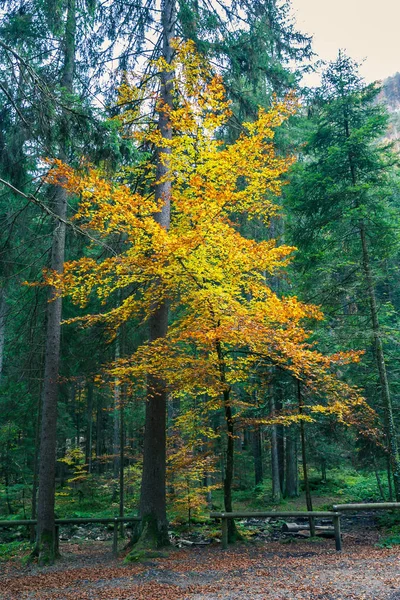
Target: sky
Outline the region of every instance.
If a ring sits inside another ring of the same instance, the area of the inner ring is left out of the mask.
[[[299,31],[313,35],[313,49],[321,59],[329,61],[335,59],[339,48],[345,50],[347,54],[358,62],[365,61],[360,70],[361,74],[367,82],[383,79],[400,71],[400,0],[291,0],[293,17],[295,17]],[[308,85],[319,85],[318,76],[308,76],[304,82]]]

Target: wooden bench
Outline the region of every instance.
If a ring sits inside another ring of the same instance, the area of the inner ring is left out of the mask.
[[[332,519],[334,528],[335,546],[337,552],[342,550],[340,519],[340,512],[324,511],[298,511],[274,512],[271,511],[267,512],[213,512],[210,514],[210,518],[222,520],[222,548],[225,549],[228,547],[228,519],[251,518],[261,519],[271,517],[280,517],[287,518],[294,517],[323,518],[327,518]]]
[[[103,524],[113,524],[113,555],[117,557],[118,541],[118,524],[122,522],[123,523],[140,522],[140,517],[123,517],[101,518],[94,517],[92,518],[75,518],[55,519],[56,546],[57,552],[59,547],[59,528],[61,525],[82,524],[100,523]],[[28,519],[26,520],[6,520],[0,521],[0,527],[9,528],[20,526],[29,526],[38,524],[36,519]]]

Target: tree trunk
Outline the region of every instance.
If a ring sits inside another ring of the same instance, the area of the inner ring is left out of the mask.
[[[378,487],[380,495],[381,498],[384,503],[385,501],[385,496],[381,480],[377,463],[375,456],[373,456],[373,460],[374,470]]]
[[[0,291],[0,382],[1,382],[4,360],[5,337],[6,325],[6,309],[7,309],[5,288],[1,286]]]
[[[224,495],[224,507],[226,512],[232,512],[232,488],[234,469],[234,426],[230,395],[230,387],[226,382],[225,363],[222,350],[221,341],[216,341],[216,349],[219,365],[220,379],[225,388],[223,392],[223,404],[225,419],[227,435],[226,462],[225,463],[223,483]],[[228,542],[232,543],[241,537],[236,527],[234,519],[228,520]]]
[[[296,427],[291,426],[287,428],[286,441],[286,472],[285,493],[286,497],[292,498],[298,496],[298,470],[297,447],[297,434]]]
[[[38,481],[38,463],[40,452],[40,442],[41,420],[41,408],[40,395],[38,401],[36,422],[35,437],[35,446],[33,460],[33,474],[32,487],[31,510],[31,518],[32,520],[36,519],[37,515],[37,503]],[[34,525],[30,527],[30,540],[32,544],[35,540],[35,527]]]
[[[169,543],[166,509],[166,426],[167,394],[165,382],[149,374],[148,378],[145,423],[143,467],[140,504],[140,515],[142,519],[141,541],[145,544],[160,547]],[[164,156],[170,154],[169,148],[158,148],[157,159],[155,199],[162,202],[160,212],[154,215],[155,220],[165,229],[169,229],[170,219],[171,181],[158,182],[168,173],[168,161]],[[173,50],[171,42],[175,34],[176,4],[175,0],[163,0],[161,5],[162,39],[162,55],[167,64],[172,64]],[[154,311],[149,321],[150,342],[166,335],[168,326],[168,304],[166,300],[154,298]],[[160,96],[163,104],[172,107],[173,102],[172,85],[173,73],[168,71],[161,72],[161,83]],[[159,114],[158,128],[163,138],[172,140],[172,129],[168,115],[162,109]]]
[[[271,429],[271,464],[272,486],[272,501],[276,503],[280,502],[281,498],[281,489],[279,473],[278,439],[277,434],[277,426],[272,424]],[[270,406],[270,411],[272,419],[275,415],[275,401],[273,396],[274,392],[271,387]]]
[[[48,303],[45,360],[42,408],[42,418],[40,452],[39,471],[38,520],[37,540],[40,564],[53,563],[55,558],[55,536],[54,513],[55,491],[56,447],[58,385],[60,343],[60,328],[62,304],[61,297]],[[51,263],[51,268],[58,272],[62,272],[64,259],[65,225],[60,222],[54,232]],[[67,202],[65,189],[57,188],[55,213],[65,219]],[[52,289],[50,293],[50,298],[55,296],[56,290]]]
[[[124,459],[125,461],[124,452],[125,445],[124,432],[124,400],[125,394],[123,389],[121,395],[119,413],[120,419],[119,430],[120,434],[119,447],[119,516],[124,518]],[[121,537],[124,537],[124,525],[122,521],[120,524],[120,533]]]
[[[97,396],[96,421],[96,471],[99,475],[102,471],[101,458],[103,451],[103,420],[102,401],[101,396],[99,393]]]
[[[55,503],[56,438],[57,428],[57,410],[60,345],[62,302],[61,298],[54,299],[57,293],[57,289],[51,288],[49,292],[49,303],[47,309],[47,319],[42,407],[41,441],[40,446],[37,540],[36,552],[39,556],[39,564],[53,563],[56,556],[54,511]],[[51,257],[51,269],[59,273],[63,271],[65,248],[65,239],[66,227],[64,223],[67,213],[67,191],[58,186],[55,190],[54,212],[60,219],[55,222],[53,237]],[[64,41],[64,61],[61,85],[70,94],[73,90],[73,79],[75,52],[76,18],[76,0],[69,0]],[[63,115],[63,122],[64,138],[61,142],[60,158],[65,161],[68,136],[67,116]]]
[[[88,473],[90,474],[92,471],[92,455],[93,421],[93,403],[94,385],[92,380],[87,383],[87,417],[86,434],[85,457],[85,462],[88,466]]]
[[[118,477],[120,467],[119,466],[120,437],[120,421],[121,399],[121,387],[117,378],[114,382],[114,397],[113,420],[113,472],[114,478]],[[120,344],[118,334],[115,343],[115,353],[114,357],[116,362],[120,357]]]
[[[327,466],[326,468],[327,463],[326,458],[322,457],[321,460],[321,477],[322,483],[326,483],[327,481]]]
[[[302,452],[303,473],[305,489],[307,510],[309,511],[313,511],[312,500],[309,483],[307,466],[306,449],[305,432],[304,421],[300,419],[301,448]],[[304,404],[301,390],[301,385],[300,380],[296,380],[297,382],[298,406],[300,415],[304,414],[303,413]],[[310,533],[311,537],[315,537],[315,522],[313,517],[310,517]]]
[[[263,472],[262,449],[261,430],[259,425],[256,425],[253,432],[252,437],[252,443],[254,463],[255,483],[256,486],[260,484],[263,480]]]
[[[276,428],[277,441],[278,463],[279,479],[280,483],[281,497],[284,491],[285,469],[285,442],[284,429],[285,429],[283,425],[277,425]],[[283,407],[283,391],[281,386],[278,384],[274,387],[276,393],[275,406],[275,411],[279,414]]]
[[[388,487],[389,495],[389,501],[393,502],[394,498],[393,493],[392,476],[392,472],[389,453],[387,456],[387,466],[386,464],[387,472]]]
[[[230,403],[230,389],[223,391],[224,411],[227,430],[227,438],[226,461],[224,484],[224,507],[226,512],[232,512],[232,488],[234,464],[234,428],[232,414],[232,409]],[[228,523],[228,542],[234,542],[237,537],[237,532],[234,520],[230,520]]]

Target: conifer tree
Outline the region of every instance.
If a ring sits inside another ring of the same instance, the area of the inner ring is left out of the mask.
[[[380,265],[397,247],[397,242],[387,245],[393,214],[393,206],[397,159],[382,140],[387,126],[387,116],[382,106],[376,102],[380,89],[376,84],[365,85],[359,76],[356,63],[340,51],[337,60],[329,65],[323,77],[322,87],[317,90],[310,112],[311,116],[306,128],[307,132],[303,160],[295,167],[287,196],[289,210],[292,214],[291,223],[292,239],[303,252],[299,258],[308,273],[307,260],[312,261],[324,275],[319,284],[322,288],[322,299],[327,290],[326,283],[331,284],[330,301],[347,290],[347,299],[358,305],[361,311],[369,316],[368,330],[374,347],[374,358],[384,413],[385,432],[397,499],[400,498],[400,464],[386,356],[384,333],[379,313],[377,295]],[[374,407],[380,404],[375,398]]]

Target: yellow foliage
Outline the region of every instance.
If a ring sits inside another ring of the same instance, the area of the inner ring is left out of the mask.
[[[87,257],[66,263],[63,275],[47,273],[47,281],[78,304],[84,307],[93,295],[104,303],[120,289],[136,289],[117,307],[99,314],[89,314],[82,319],[89,325],[102,320],[113,330],[129,319],[147,320],[158,303],[168,298],[172,310],[179,312],[166,337],[141,346],[132,357],[117,361],[108,371],[112,378],[127,379],[143,386],[148,373],[164,379],[173,394],[191,397],[204,395],[208,407],[218,408],[224,390],[239,382],[246,383],[250,372],[258,369],[260,364],[271,365],[287,370],[311,391],[329,399],[329,411],[339,415],[342,420],[349,419],[350,406],[360,403],[360,393],[340,381],[334,373],[333,366],[359,360],[359,354],[353,352],[324,356],[309,343],[308,323],[312,319],[322,320],[323,316],[318,307],[302,303],[295,297],[278,298],[269,285],[271,275],[278,276],[288,263],[295,249],[272,240],[258,242],[243,235],[237,223],[239,217],[267,222],[281,210],[276,201],[282,190],[282,178],[294,159],[277,154],[273,142],[275,130],[296,110],[296,101],[291,95],[283,102],[274,102],[269,111],[261,110],[255,122],[244,124],[244,131],[234,143],[224,145],[217,135],[230,117],[230,109],[220,77],[213,74],[204,59],[196,54],[192,43],[175,40],[176,54],[171,70],[174,74],[174,107],[164,106],[158,98],[151,78],[128,81],[120,88],[118,103],[125,108],[120,119],[126,134],[141,142],[169,149],[163,154],[168,168],[164,178],[172,182],[171,223],[167,231],[152,218],[160,208],[154,198],[154,171],[150,165],[140,167],[146,183],[140,191],[132,191],[126,183],[126,170],[110,181],[99,170],[87,165],[79,172],[55,160],[47,179],[80,196],[81,202],[75,218],[81,226],[100,238],[117,235],[125,239],[123,249],[118,255],[99,260]],[[171,139],[163,138],[148,116],[152,102],[158,112],[167,112],[174,134]],[[165,72],[166,64],[160,59],[156,66]]]

